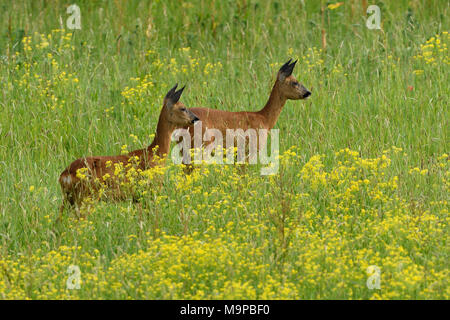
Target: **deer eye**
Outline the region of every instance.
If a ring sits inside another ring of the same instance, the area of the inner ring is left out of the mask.
[[[300,84],[297,82],[292,82],[292,86],[296,87],[297,86]]]
[[[180,110],[184,112],[186,111],[186,108],[181,108]]]

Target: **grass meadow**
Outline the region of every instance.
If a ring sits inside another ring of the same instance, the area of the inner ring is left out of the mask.
[[[440,0],[346,1],[341,5],[324,1],[202,1],[76,1],[81,13],[81,30],[66,28],[68,1],[16,1],[0,0],[0,299],[449,299],[448,195],[449,181],[449,2]],[[309,100],[287,101],[275,128],[280,130],[280,167],[277,175],[261,176],[258,165],[239,166],[199,165],[187,176],[181,167],[168,160],[166,166],[152,170],[140,186],[140,201],[107,202],[88,199],[82,209],[83,219],[66,210],[60,224],[55,222],[62,199],[58,176],[71,161],[86,155],[111,155],[148,146],[152,139],[165,93],[176,83],[188,86],[180,100],[188,107],[202,106],[233,111],[260,110],[267,101],[279,67],[290,58],[299,59],[293,75],[313,92]],[[377,4],[381,10],[381,29],[366,28],[366,5]],[[77,276],[79,289],[67,285]]]

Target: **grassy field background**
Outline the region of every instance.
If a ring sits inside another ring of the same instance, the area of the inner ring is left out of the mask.
[[[161,299],[187,298],[202,299],[449,299],[448,270],[449,113],[449,1],[346,1],[336,8],[323,1],[76,1],[81,10],[81,30],[68,30],[66,26],[68,1],[12,1],[0,0],[0,298],[39,299]],[[66,212],[60,225],[54,223],[62,197],[57,179],[64,168],[73,160],[84,155],[111,155],[148,146],[154,133],[164,94],[175,83],[188,84],[181,100],[189,107],[200,106],[236,111],[261,109],[267,100],[279,66],[290,58],[300,59],[293,74],[313,93],[307,101],[288,101],[275,128],[280,130],[281,167],[278,176],[260,176],[258,167],[201,166],[188,176],[172,164],[151,174],[162,176],[164,184],[149,184],[138,203],[128,201],[113,203],[92,201],[83,208],[84,220]],[[365,5],[376,4],[381,8],[381,31],[366,28]],[[79,290],[67,290],[68,266],[78,265],[82,274]],[[376,265],[380,271],[380,289],[369,289],[366,284],[374,269]],[[322,29],[326,34],[326,48],[322,43]]]

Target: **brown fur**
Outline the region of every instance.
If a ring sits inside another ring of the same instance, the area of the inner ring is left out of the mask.
[[[125,155],[107,156],[96,156],[80,158],[72,162],[61,174],[59,180],[64,196],[63,204],[60,209],[60,218],[66,203],[79,206],[84,198],[97,191],[99,185],[105,183],[103,176],[109,174],[112,178],[114,175],[115,163],[122,163],[124,168],[132,157],[138,157],[137,168],[144,170],[151,168],[159,163],[154,159],[164,159],[169,152],[172,132],[177,128],[183,127],[187,124],[198,120],[195,114],[190,111],[178,100],[181,93],[184,88],[175,93],[176,85],[167,95],[164,101],[157,126],[155,137],[152,143],[146,148],[133,151]],[[85,181],[77,177],[77,170],[87,168],[88,177]],[[117,189],[120,187],[113,183],[106,183],[110,189]],[[107,167],[107,161],[111,161],[111,165]],[[117,191],[117,199],[122,196]]]
[[[207,108],[191,108],[190,110],[196,114],[202,122],[202,135],[204,135],[206,129],[217,129],[221,131],[225,140],[227,129],[243,129],[244,131],[250,128],[257,129],[265,129],[269,130],[274,127],[285,104],[288,99],[293,100],[304,99],[308,97],[311,93],[291,75],[295,62],[289,65],[289,61],[279,71],[274,85],[269,98],[266,104],[261,110],[254,112],[249,111],[233,112]],[[188,125],[189,131],[193,141],[194,129],[194,125]],[[263,146],[264,141],[259,143],[259,149]],[[286,66],[291,69],[286,71]]]

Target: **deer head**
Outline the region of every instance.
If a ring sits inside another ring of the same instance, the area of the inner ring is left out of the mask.
[[[177,91],[177,83],[173,88],[169,90],[164,99],[163,109],[165,116],[167,122],[176,127],[181,127],[190,125],[194,123],[200,119],[181,102],[179,100],[182,93],[185,88],[185,86]]]
[[[280,69],[277,76],[277,81],[279,89],[281,93],[285,98],[293,100],[305,99],[311,95],[311,92],[302,85],[304,84],[299,83],[296,78],[292,74],[293,70],[297,62],[297,60],[291,63],[292,59],[288,59],[290,60],[284,64]]]

